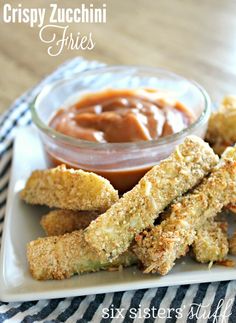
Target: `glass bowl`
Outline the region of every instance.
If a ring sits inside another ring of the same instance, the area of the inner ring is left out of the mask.
[[[204,138],[211,109],[210,98],[204,89],[195,82],[187,79],[163,69],[131,66],[116,66],[95,69],[91,71],[75,74],[69,78],[65,78],[45,86],[31,105],[32,119],[39,131],[49,165],[65,164],[70,167],[91,171],[106,177],[121,193],[132,188],[147,171],[161,160],[169,156],[174,149],[186,136],[195,135]],[[188,127],[177,133],[156,140],[127,143],[96,143],[78,139],[61,134],[48,125],[52,117],[59,108],[65,107],[77,102],[82,95],[89,92],[94,92],[110,88],[119,89],[135,89],[144,87],[157,89],[167,93],[169,97],[179,101],[186,106],[195,117],[196,121]]]

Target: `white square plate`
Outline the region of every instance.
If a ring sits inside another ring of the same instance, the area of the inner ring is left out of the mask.
[[[37,133],[32,127],[19,129],[15,141],[11,177],[8,194],[6,213],[2,243],[0,266],[0,299],[3,301],[23,301],[84,295],[128,290],[155,287],[227,280],[236,279],[236,268],[228,268],[218,265],[214,265],[210,271],[207,265],[198,264],[188,257],[182,258],[168,275],[162,277],[157,274],[153,274],[145,275],[135,267],[125,269],[121,272],[109,272],[103,271],[96,273],[85,274],[61,281],[37,281],[32,278],[28,270],[26,255],[26,243],[39,237],[44,235],[39,223],[41,215],[45,213],[45,209],[40,207],[35,207],[27,205],[19,199],[19,191],[22,189],[27,178],[33,170],[46,168],[46,164],[41,145]]]

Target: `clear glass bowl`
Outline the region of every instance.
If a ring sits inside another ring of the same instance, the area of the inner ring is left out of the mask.
[[[144,174],[149,169],[163,159],[170,155],[176,146],[187,136],[192,135],[196,135],[203,138],[205,134],[208,121],[211,110],[210,98],[204,89],[193,81],[188,80],[182,77],[162,69],[130,66],[117,66],[111,67],[99,68],[91,71],[75,74],[69,78],[62,79],[46,86],[36,98],[31,106],[32,118],[39,131],[48,162],[51,164],[65,164],[74,168],[79,168],[97,173],[109,179],[114,186],[121,192],[123,192],[133,187]],[[156,140],[131,143],[97,143],[81,140],[64,135],[56,131],[48,125],[51,118],[59,108],[68,106],[78,101],[80,96],[88,92],[97,91],[109,88],[123,88],[136,89],[141,87],[152,88],[167,92],[169,97],[176,99],[187,107],[195,117],[196,121],[187,128],[178,133]]]

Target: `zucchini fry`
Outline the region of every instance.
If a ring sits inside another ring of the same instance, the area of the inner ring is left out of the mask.
[[[44,205],[61,209],[78,210],[82,211],[99,210],[103,211],[107,209],[118,200],[118,192],[113,187],[108,180],[100,176],[90,172],[86,172],[82,170],[67,169],[64,165],[51,169],[34,171],[27,181],[25,187],[21,192],[21,197],[26,203]]]
[[[167,159],[162,161],[159,165],[153,167],[140,181],[132,190],[122,196],[122,198],[103,214],[101,215],[85,229],[85,240],[99,253],[101,258],[107,260],[112,260],[122,253],[127,250],[135,235],[151,225],[161,212],[177,197],[181,195],[200,182],[207,173],[216,165],[218,158],[208,144],[199,138],[194,136],[190,136],[180,145],[176,149]]]
[[[209,120],[208,128],[206,136],[206,140],[210,143],[214,150],[217,154],[221,155],[225,149],[229,146],[231,146],[236,143],[236,126],[235,128],[236,120],[236,96],[230,95],[232,96],[226,96],[220,106],[219,111],[213,112]]]
[[[198,230],[192,247],[193,254],[195,258],[198,262],[205,263],[211,262],[220,261],[224,259],[228,253],[228,246],[227,233],[225,229],[226,223],[212,221],[208,221],[205,225]],[[42,217],[41,224],[45,232],[49,236],[58,235],[62,235],[68,233],[78,230],[84,229],[88,226],[90,222],[99,216],[97,212],[79,212],[67,210],[55,210],[50,212]]]
[[[53,210],[47,214],[42,217],[40,223],[45,232],[48,236],[61,235],[77,230],[81,230],[86,228],[90,223],[90,222],[98,217],[99,213],[94,211],[88,211],[90,212],[83,211],[61,210]]]
[[[143,264],[145,269],[144,273],[159,273],[163,275],[167,274],[172,268],[176,259],[186,254],[188,246],[192,245],[196,236],[196,231],[204,225],[208,219],[214,218],[221,210],[225,206],[236,201],[236,147],[232,148],[228,148],[222,156],[221,160],[217,167],[213,170],[209,177],[204,179],[202,183],[196,188],[171,206],[169,217],[159,225],[149,230],[144,232],[136,237],[136,244],[134,251]]]
[[[229,245],[227,237],[227,222],[216,222],[212,220],[208,220],[197,232],[192,248],[193,253],[196,260],[201,263],[206,263],[218,261],[222,261],[227,256],[229,249]]]
[[[40,280],[59,279],[63,279],[68,278],[74,275],[89,272],[95,272],[101,270],[111,269],[122,266],[126,267],[135,264],[137,261],[137,257],[132,252],[128,251],[123,254],[113,262],[101,262],[96,254],[88,245],[84,239],[84,234],[82,230],[80,231],[76,231],[65,235],[40,238],[27,244],[27,256],[31,273],[34,279]]]

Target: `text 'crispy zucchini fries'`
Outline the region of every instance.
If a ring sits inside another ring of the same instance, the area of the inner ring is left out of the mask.
[[[228,148],[222,157],[221,161],[214,169],[209,177],[204,179],[202,183],[191,193],[189,193],[171,206],[169,217],[160,224],[149,231],[145,231],[136,237],[136,243],[134,251],[144,266],[146,274],[150,272],[154,273],[158,272],[163,275],[168,273],[174,265],[175,260],[181,256],[186,254],[187,249],[194,241],[196,235],[196,231],[209,219],[214,217],[225,206],[236,201],[236,147],[232,148]]]
[[[118,193],[112,186],[109,181],[98,175],[80,170],[67,169],[64,165],[51,169],[34,171],[26,182],[26,186],[21,193],[21,198],[26,202],[32,204],[46,205],[52,207],[63,209],[78,210],[83,210],[87,211],[92,210],[99,210],[103,211],[107,209],[118,200]]]
[[[85,240],[99,253],[101,258],[108,259],[112,259],[127,250],[135,235],[140,232],[153,223],[160,213],[177,197],[181,195],[198,183],[217,163],[218,158],[208,144],[196,136],[192,136],[185,139],[184,143],[178,146],[174,152],[165,160],[150,170],[131,191],[124,194],[122,198],[103,214],[93,221],[85,231]]]
[[[229,249],[229,245],[227,237],[227,222],[217,222],[212,220],[205,221],[207,222],[197,231],[192,247],[194,256],[198,262],[205,263],[213,262],[218,261],[222,261],[227,256]]]
[[[86,228],[90,223],[90,222],[98,217],[99,213],[94,211],[82,211],[62,210],[54,210],[43,216],[40,222],[41,225],[48,236],[58,235],[62,235],[76,230],[81,230]]]
[[[227,147],[232,145],[236,143],[236,96],[226,96],[223,101],[218,111],[213,112],[209,120],[208,128],[206,136],[206,140],[210,143],[216,153],[220,155]]]
[[[40,238],[27,244],[27,256],[31,273],[34,278],[39,280],[58,279],[70,278],[73,275],[88,272],[93,272],[101,270],[118,268],[123,266],[125,267],[133,265],[137,262],[137,257],[132,252],[127,251],[114,261],[112,262],[101,262],[98,258],[97,254],[90,248],[84,239],[84,234],[82,230],[80,231],[75,231],[71,233],[60,236],[56,236]]]

